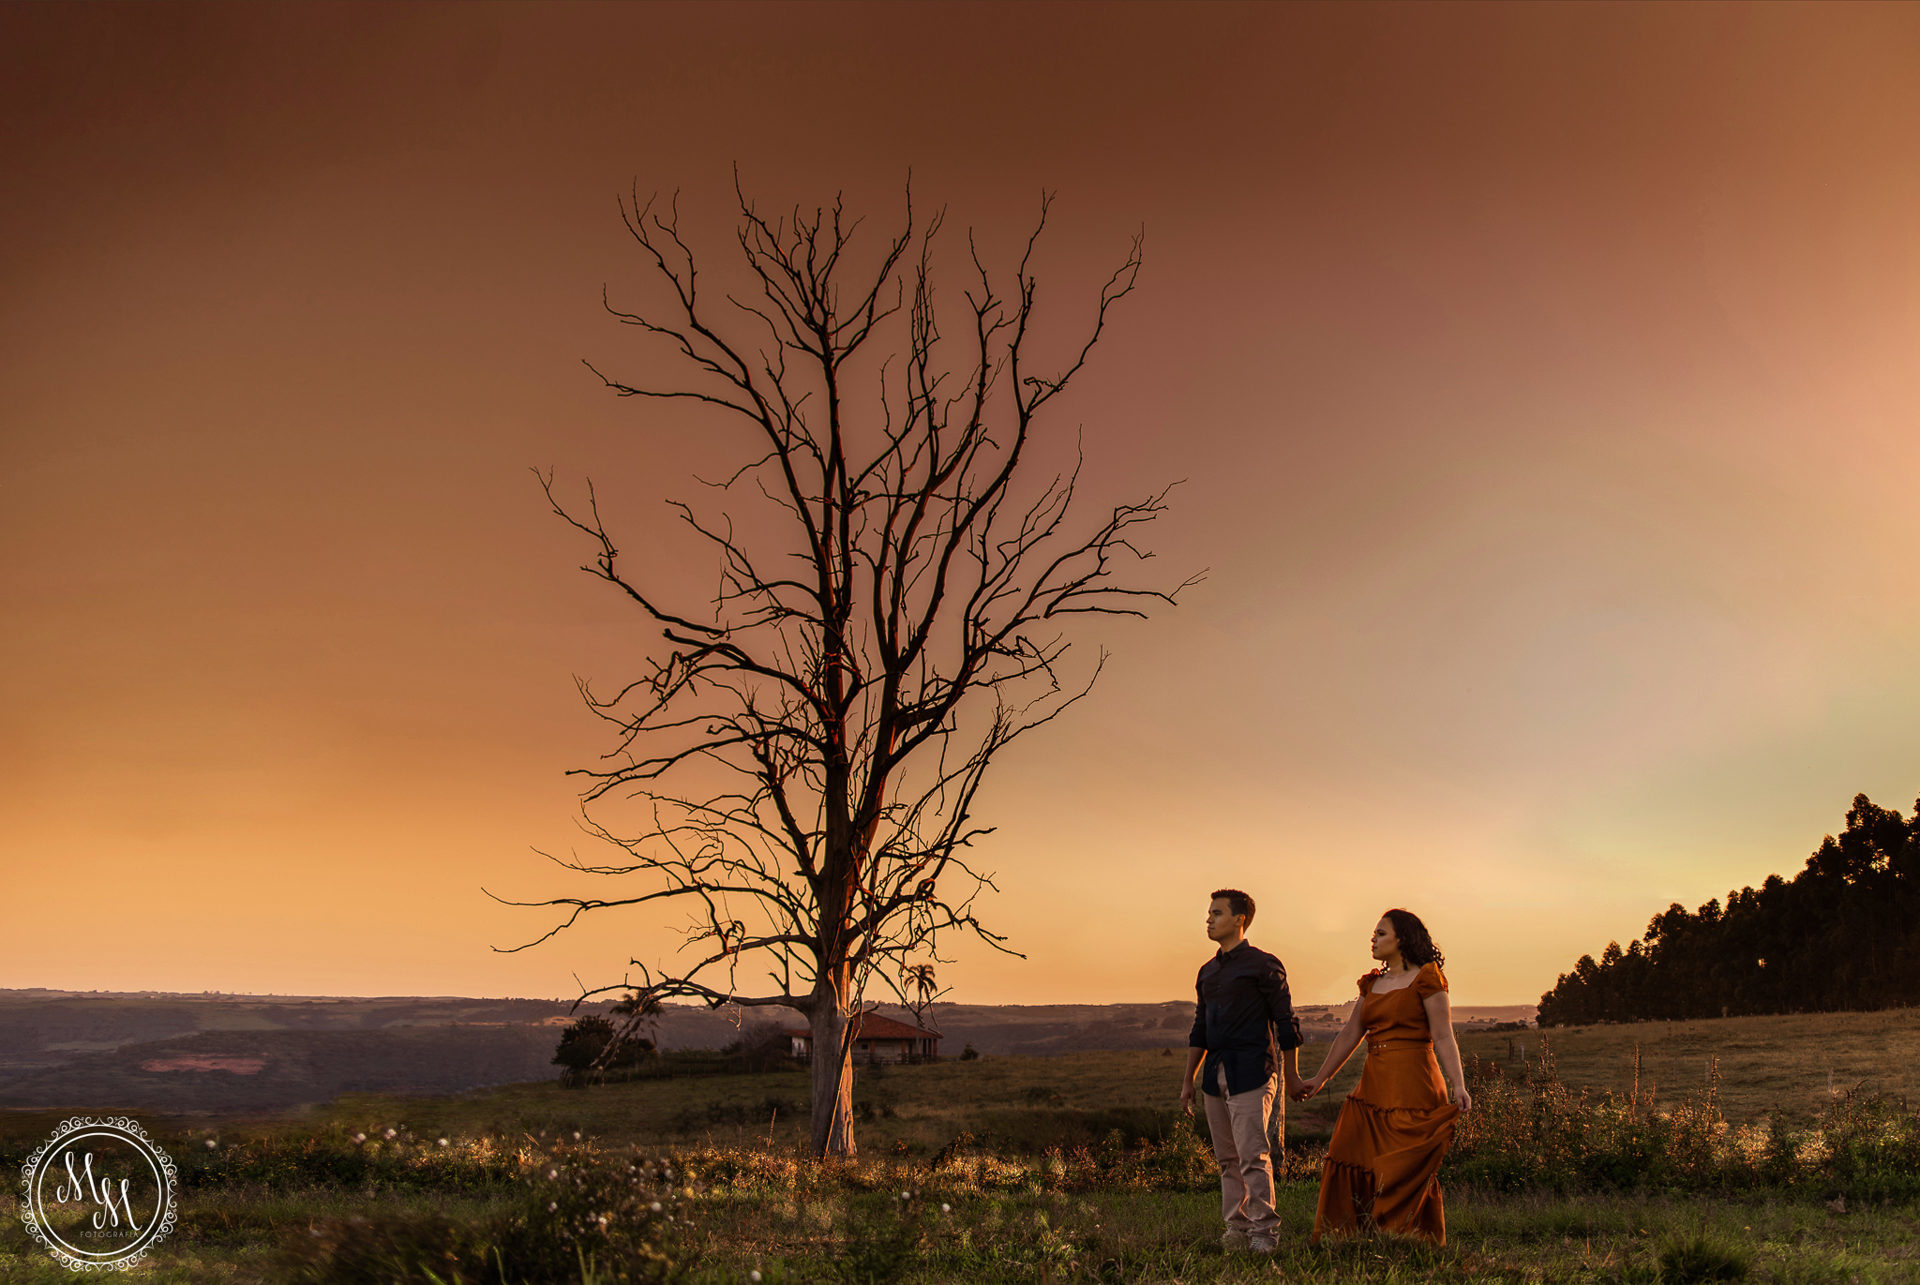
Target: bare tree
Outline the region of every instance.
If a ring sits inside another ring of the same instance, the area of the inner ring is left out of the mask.
[[[977,792],[997,754],[1086,695],[1106,654],[1071,681],[1062,671],[1066,618],[1084,614],[1140,615],[1193,581],[1158,590],[1124,583],[1117,574],[1150,555],[1132,542],[1137,529],[1165,509],[1166,490],[1071,524],[1079,465],[1027,482],[1037,418],[1084,367],[1116,304],[1135,288],[1141,239],[1100,289],[1090,329],[1044,374],[1029,355],[1037,285],[1030,267],[1051,199],[1047,194],[1004,296],[969,236],[964,338],[949,346],[936,325],[932,252],[943,216],[916,227],[910,188],[902,227],[857,266],[856,229],[841,204],[770,220],[735,184],[745,297],[703,291],[673,202],[622,200],[622,219],[662,290],[659,310],[607,310],[682,362],[686,377],[659,388],[600,376],[617,395],[717,411],[741,431],[740,467],[720,486],[730,505],[771,503],[787,541],[736,538],[735,509],[712,519],[677,501],[672,507],[714,552],[720,579],[711,603],[666,603],[606,530],[590,482],[572,506],[558,498],[552,473],[537,475],[554,512],[587,537],[594,554],[584,570],[622,591],[661,638],[643,675],[603,694],[579,679],[585,702],[618,730],[617,747],[585,775],[582,826],[621,852],[607,864],[551,857],[570,870],[642,880],[631,896],[510,902],[571,910],[537,945],[593,910],[668,901],[689,912],[688,958],[669,969],[630,960],[640,975],[582,995],[635,986],[647,998],[696,997],[710,1005],[788,1006],[806,1015],[812,1034],[812,1146],[816,1155],[852,1153],[850,1020],[876,976],[904,1001],[915,961],[938,959],[937,939],[958,930],[1015,954],[974,916],[974,900],[992,881],[972,863]],[[639,833],[618,834],[592,818],[592,804],[613,794],[639,800],[648,820]],[[679,783],[718,772],[737,785],[687,790]]]

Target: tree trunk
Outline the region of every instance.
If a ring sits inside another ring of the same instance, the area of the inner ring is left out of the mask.
[[[818,1001],[809,1017],[812,1035],[811,1080],[811,1149],[816,1158],[831,1155],[854,1156],[856,1149],[852,1125],[852,1044],[843,990],[824,983],[816,995]]]

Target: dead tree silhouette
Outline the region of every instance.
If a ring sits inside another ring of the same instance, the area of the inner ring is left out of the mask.
[[[600,376],[615,394],[664,406],[695,406],[741,429],[738,470],[720,484],[727,508],[718,519],[672,505],[717,560],[719,592],[709,604],[665,603],[605,527],[590,481],[571,505],[559,497],[552,472],[537,475],[553,511],[586,537],[593,559],[582,568],[623,593],[659,637],[645,674],[603,694],[578,681],[587,704],[619,732],[611,766],[583,769],[582,826],[621,853],[609,864],[551,857],[567,869],[641,881],[633,895],[508,902],[570,911],[537,945],[591,911],[667,901],[689,912],[692,959],[672,968],[629,961],[640,973],[583,995],[632,988],[652,1000],[694,996],[710,1005],[788,1006],[805,1014],[812,1031],[812,1147],[816,1155],[853,1153],[849,1020],[877,976],[907,1003],[916,961],[938,960],[938,937],[959,930],[1015,954],[974,916],[974,899],[993,882],[972,861],[977,793],[996,755],[1085,696],[1107,656],[1066,674],[1067,623],[1085,615],[1142,615],[1200,578],[1155,590],[1121,577],[1149,555],[1133,539],[1166,506],[1167,488],[1082,521],[1073,509],[1080,458],[1050,477],[1028,465],[1044,411],[1083,370],[1117,303],[1136,287],[1141,238],[1099,289],[1092,325],[1042,374],[1033,355],[1036,250],[1052,198],[1047,194],[1003,296],[969,234],[964,338],[948,346],[936,323],[933,251],[944,213],[917,226],[909,184],[903,226],[857,266],[856,229],[841,203],[770,220],[739,188],[736,239],[753,293],[743,298],[703,289],[673,201],[621,201],[622,218],[663,294],[655,311],[607,310],[677,359],[686,377],[658,387]],[[592,819],[591,805],[613,793],[641,801],[650,819],[640,833],[617,834]],[[770,505],[785,540],[738,535],[734,519],[741,505]],[[678,788],[692,765],[738,782],[718,793]],[[764,966],[765,983],[741,984],[746,961]]]

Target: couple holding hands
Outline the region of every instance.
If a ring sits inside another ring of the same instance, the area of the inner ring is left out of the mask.
[[[1198,971],[1196,1016],[1179,1101],[1190,1115],[1197,1080],[1220,1170],[1226,1247],[1272,1253],[1278,1231],[1268,1125],[1276,1109],[1284,1122],[1284,1102],[1276,1102],[1276,1070],[1283,1073],[1288,1097],[1304,1102],[1325,1086],[1365,1038],[1368,1051],[1360,1082],[1344,1101],[1329,1145],[1311,1240],[1376,1228],[1444,1243],[1444,1211],[1437,1173],[1459,1114],[1472,1107],[1452,1029],[1443,957],[1418,917],[1403,909],[1387,910],[1372,932],[1371,955],[1381,965],[1358,980],[1359,1000],[1314,1077],[1301,1079],[1296,1054],[1303,1041],[1280,960],[1246,941],[1256,907],[1248,894],[1231,888],[1212,893],[1206,931],[1218,950]]]

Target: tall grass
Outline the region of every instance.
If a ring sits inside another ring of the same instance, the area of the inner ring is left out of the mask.
[[[1816,1124],[1797,1127],[1778,1117],[1755,1124],[1731,1125],[1721,1111],[1718,1064],[1709,1058],[1704,1084],[1668,1111],[1654,1111],[1651,1091],[1635,1081],[1627,1093],[1595,1093],[1565,1085],[1559,1078],[1550,1041],[1542,1038],[1537,1056],[1523,1060],[1516,1074],[1488,1062],[1468,1064],[1475,1108],[1461,1120],[1444,1173],[1459,1184],[1495,1191],[1545,1190],[1562,1193],[1581,1190],[1674,1191],[1786,1190],[1824,1199],[1902,1199],[1920,1196],[1920,1117],[1903,1097],[1852,1091],[1833,1095]]]

